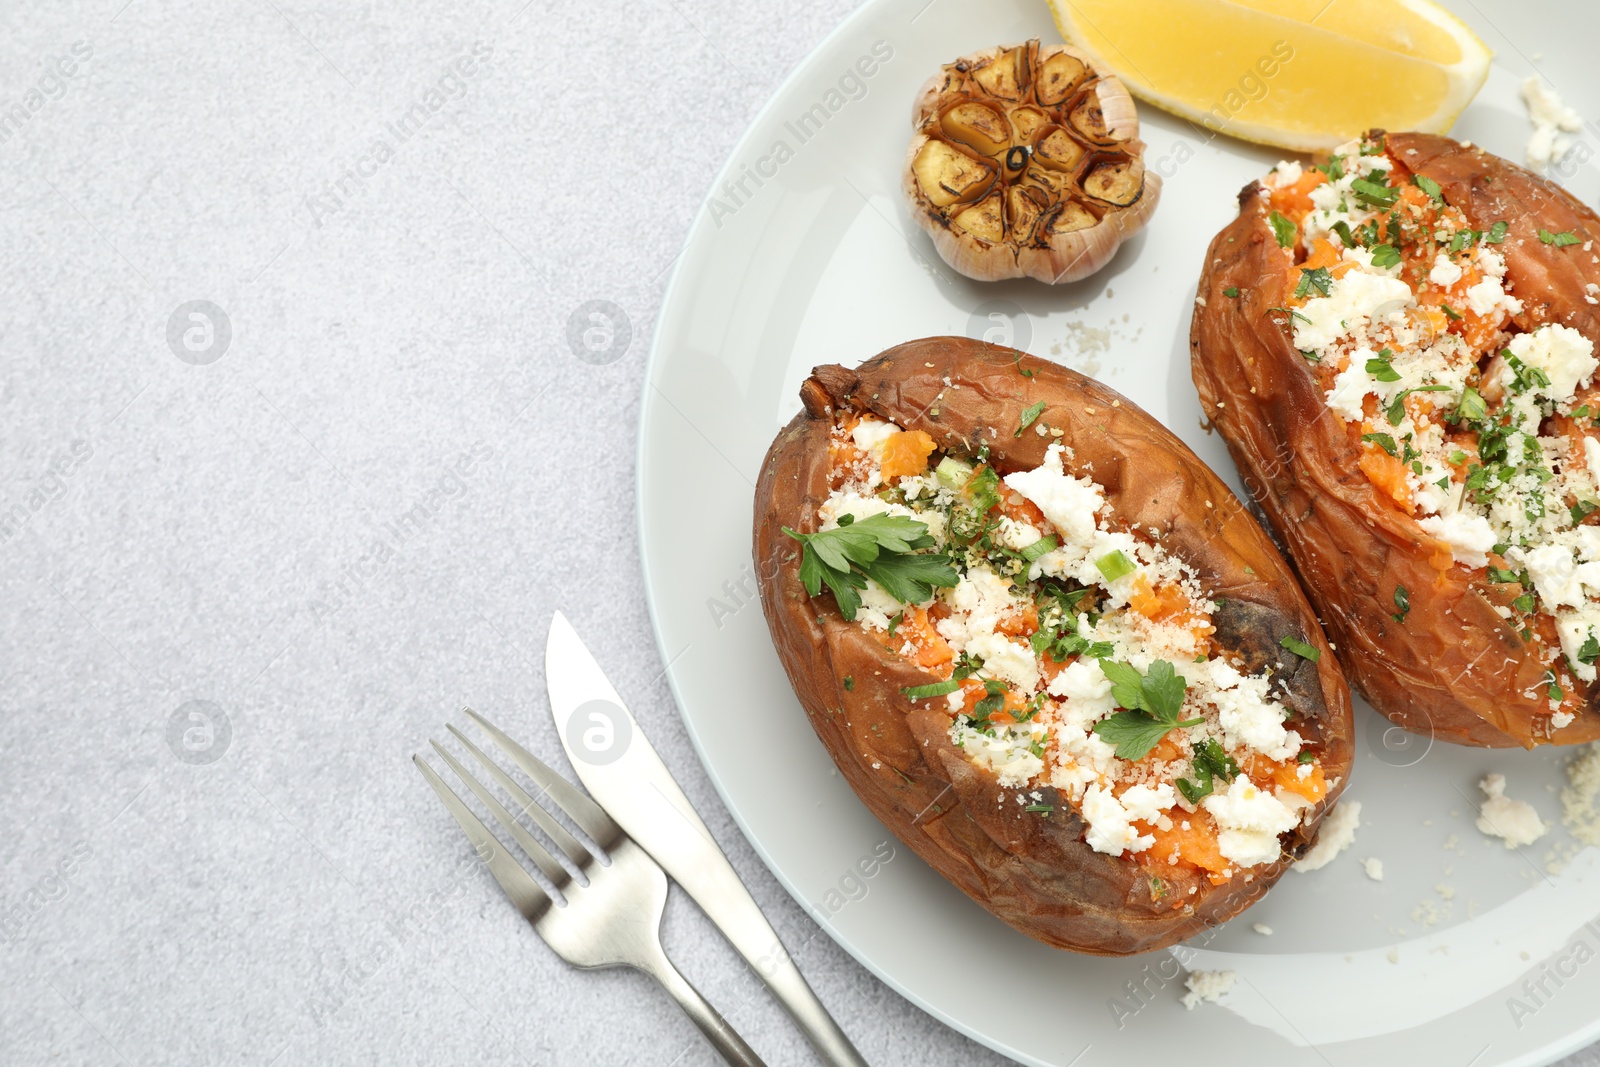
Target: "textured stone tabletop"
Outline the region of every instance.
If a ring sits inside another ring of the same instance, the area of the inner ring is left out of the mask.
[[[5,6],[0,24],[0,922],[0,1064],[713,1064],[691,1023],[642,975],[568,970],[512,914],[408,759],[469,703],[564,767],[545,709],[541,646],[552,610],[564,610],[597,654],[831,1010],[873,1064],[1000,1064],[1002,1060],[904,1002],[822,935],[761,864],[715,796],[672,705],[642,602],[633,490],[636,426],[645,353],[669,270],[697,208],[744,126],[789,70],[850,10],[851,0],[773,4],[665,0],[589,5],[517,0],[341,4],[299,0],[68,0]],[[682,969],[774,1065],[815,1063],[798,1034],[703,916],[674,890],[664,936]],[[576,359],[568,319],[596,299],[617,305],[632,335],[610,364]]]

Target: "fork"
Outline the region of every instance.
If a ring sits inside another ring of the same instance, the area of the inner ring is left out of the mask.
[[[466,714],[611,860],[606,865],[548,813],[515,780],[452,724],[445,727],[588,881],[582,886],[488,789],[445,749],[430,739],[430,745],[481,802],[566,901],[559,907],[448,784],[417,754],[412,759],[462,829],[510,901],[556,954],[573,966],[587,969],[628,965],[658,980],[726,1061],[736,1067],[766,1067],[763,1061],[671,963],[662,946],[659,929],[667,895],[667,880],[662,868],[611,819],[599,805],[469,707]]]

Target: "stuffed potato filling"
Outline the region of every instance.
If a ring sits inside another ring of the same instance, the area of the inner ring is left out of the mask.
[[[1439,185],[1389,154],[1380,139],[1345,144],[1321,167],[1281,162],[1262,184],[1269,227],[1283,254],[1283,294],[1275,309],[1321,385],[1329,413],[1343,422],[1359,453],[1359,468],[1385,502],[1415,521],[1416,535],[1441,573],[1461,566],[1522,641],[1536,645],[1549,668],[1534,699],[1548,699],[1551,732],[1572,723],[1600,657],[1600,391],[1593,382],[1598,362],[1591,339],[1564,325],[1519,325],[1523,304],[1506,272],[1507,219],[1474,230],[1462,212],[1448,204]],[[1573,234],[1539,230],[1538,239],[1557,250],[1591,253],[1590,245]],[[1412,601],[1430,590],[1394,588],[1395,623],[1403,626]],[[1600,303],[1600,286],[1589,284],[1587,300]]]
[[[843,616],[937,680],[902,690],[906,697],[949,716],[949,738],[974,763],[991,771],[1016,805],[1048,818],[1058,796],[1081,816],[1090,848],[1159,869],[1183,866],[1218,883],[1283,855],[1279,835],[1296,828],[1329,789],[1317,754],[1294,727],[1293,712],[1267,672],[1248,673],[1214,641],[1214,603],[1190,566],[1163,547],[1158,531],[1120,523],[1100,484],[1073,468],[1071,450],[1052,443],[1041,466],[1002,474],[979,455],[938,455],[932,437],[867,415],[840,412],[830,443],[831,488],[816,533],[786,532],[805,544],[799,575],[813,597],[831,590]],[[1310,659],[1318,652],[1300,640],[1285,638],[1285,646]],[[1031,433],[1050,433],[1032,408]]]

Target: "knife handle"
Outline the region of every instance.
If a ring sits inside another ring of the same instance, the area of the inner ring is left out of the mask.
[[[830,1067],[870,1067],[822,1004],[774,933],[775,954],[778,958],[759,963],[752,961],[763,980],[803,1031],[812,1045]]]

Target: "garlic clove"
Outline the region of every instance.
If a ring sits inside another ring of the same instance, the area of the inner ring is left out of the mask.
[[[941,208],[978,199],[994,184],[996,169],[993,164],[964,153],[946,141],[929,139],[917,156],[912,168],[918,184],[930,202]]]
[[[985,156],[994,156],[1003,152],[1011,146],[1012,129],[1010,123],[1002,112],[987,105],[971,101],[963,101],[946,110],[940,121],[940,129],[948,139],[969,146]]]

